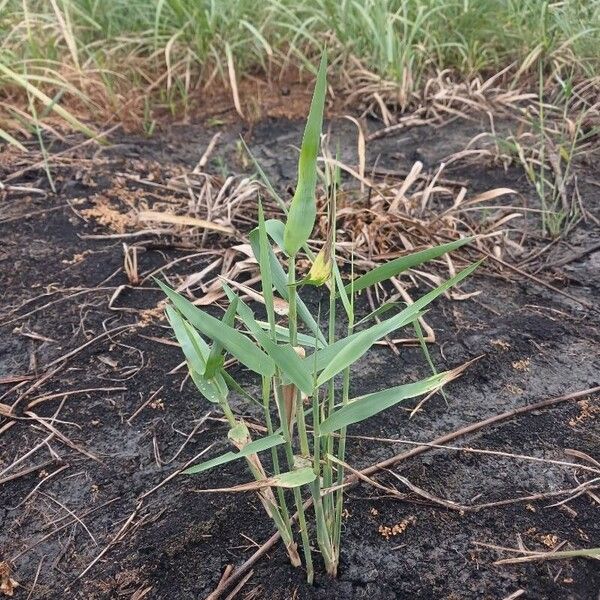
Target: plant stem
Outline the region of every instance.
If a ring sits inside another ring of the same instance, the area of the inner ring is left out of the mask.
[[[313,499],[317,531],[317,540],[324,560],[327,573],[331,575],[335,576],[337,571],[337,562],[335,558],[335,554],[331,539],[330,530],[324,512],[323,499],[321,496],[321,464],[320,453],[321,449],[320,442],[320,417],[318,393],[318,389],[314,391],[312,403],[313,405],[313,425],[314,433],[313,456],[313,466],[316,477],[311,486],[311,492]]]
[[[289,329],[290,343],[294,348],[297,344],[297,303],[296,299],[297,293],[295,275],[295,256],[290,257],[288,278],[289,296],[288,300],[289,304],[288,325]],[[300,392],[296,390],[295,404],[296,410],[296,417],[298,429],[298,435],[300,443],[300,451],[302,456],[306,457],[310,456],[310,452],[302,399]]]
[[[268,377],[263,377],[263,405],[268,435],[273,435],[274,432],[269,408],[270,394],[270,381]],[[277,494],[281,513],[284,520],[290,528],[290,536],[291,534],[291,528],[289,525],[290,517],[283,488],[277,486]],[[280,470],[279,458],[276,447],[271,449],[274,474],[279,475],[281,471]]]
[[[297,343],[297,304],[296,299],[297,295],[295,275],[296,266],[295,261],[295,256],[291,256],[289,262],[288,282],[289,286],[288,302],[289,304],[288,323],[290,342],[293,348]],[[299,521],[307,569],[307,580],[312,583],[314,575],[310,545],[300,489],[296,487],[294,491],[295,502],[299,516]],[[296,394],[296,416],[301,455],[307,458],[310,454],[301,394],[297,389]],[[287,434],[286,451],[290,470],[294,468],[294,459],[290,433],[285,416],[282,420],[282,425]],[[286,413],[280,411],[281,416]]]
[[[331,271],[329,279],[329,303],[328,326],[328,341],[330,345],[335,343],[336,307],[336,275],[337,271],[336,254],[337,185],[339,172],[327,168],[325,172],[328,192],[328,222],[327,241],[330,245],[330,251]],[[323,445],[326,453],[324,471],[324,485],[329,488],[333,481],[333,468],[329,456],[334,455],[334,440],[333,435],[329,434],[324,441]],[[331,539],[334,540],[334,509],[333,494],[328,494],[323,500],[325,508],[326,517]],[[328,383],[327,394],[328,399],[327,403],[326,416],[331,416],[334,410],[335,402],[335,388],[334,377]]]
[[[289,512],[286,520],[280,512],[280,508],[277,505],[271,488],[267,488],[258,492],[259,497],[267,513],[273,520],[280,534],[288,552],[291,563],[295,566],[300,566],[300,561],[293,538],[289,516]],[[260,481],[265,479],[265,475],[261,468],[259,468],[260,463],[258,457],[256,455],[245,458],[248,466],[256,481]],[[237,421],[234,414],[226,401],[222,401],[220,406],[230,426],[233,427],[237,425]],[[257,462],[252,461],[254,457]]]
[[[336,556],[336,561],[339,561],[339,552],[341,536],[341,526],[343,507],[343,489],[338,489],[336,493],[335,507],[334,532],[333,536],[334,549]],[[349,400],[350,378],[350,366],[343,370],[342,404],[347,405]],[[345,459],[346,435],[346,426],[340,430],[340,435],[338,445],[337,457],[342,463]],[[337,465],[337,485],[342,485],[344,478],[344,469],[342,465]],[[349,316],[348,335],[352,335],[354,318],[353,313]]]
[[[329,308],[328,325],[328,342],[331,346],[335,341],[336,300],[336,288],[335,277],[331,277],[330,282]],[[334,509],[333,498],[330,493],[324,499],[325,513],[330,529],[333,534],[333,526]],[[335,402],[335,388],[333,377],[328,383],[327,404],[327,416],[331,415],[333,411]],[[331,461],[326,457],[324,468],[324,485],[326,488],[331,487],[333,480],[333,474]],[[323,441],[326,455],[334,454],[334,439],[332,435],[328,435]],[[335,255],[333,255],[331,260],[335,260]]]
[[[307,573],[307,581],[312,584],[314,577],[314,570],[306,520],[300,489],[296,486],[293,491],[302,541],[303,551],[305,558]],[[294,470],[294,457],[292,443],[288,421],[285,412],[285,408],[279,388],[278,381],[274,381],[274,391],[279,410],[282,430],[285,441],[284,446],[289,470]]]
[[[539,111],[540,147],[540,168],[539,191],[542,213],[542,230],[544,234],[547,232],[548,209],[546,201],[545,193],[545,128],[544,97],[543,64],[544,54],[542,53],[539,62],[539,72],[538,89]]]
[[[332,536],[333,540],[333,546],[336,565],[339,561],[339,556],[341,540],[341,527],[343,507],[343,488],[339,488],[336,493],[335,508],[334,532]],[[350,365],[343,372],[342,402],[345,406],[349,402],[350,380]],[[347,307],[348,326],[347,335],[352,335],[354,328],[354,290],[352,286],[350,296],[349,307]],[[343,427],[340,432],[337,457],[342,463],[345,459],[346,435],[346,427]],[[337,465],[337,486],[341,485],[344,479],[344,469],[342,465]],[[351,277],[351,281],[354,281],[354,261],[352,257]]]

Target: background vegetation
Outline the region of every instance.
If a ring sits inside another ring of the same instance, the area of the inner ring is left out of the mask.
[[[546,78],[591,78],[596,73],[600,57],[600,3],[596,0],[362,0],[128,0],[0,0],[0,128],[6,133],[31,130],[31,125],[53,114],[62,122],[69,117],[56,107],[67,107],[72,127],[79,127],[74,118],[93,120],[148,120],[150,115],[164,110],[176,117],[186,113],[205,89],[213,84],[232,86],[246,73],[277,77],[289,67],[312,71],[322,44],[329,46],[332,63],[330,77],[344,78],[350,89],[356,72],[372,74],[396,85],[401,108],[407,108],[431,77],[448,68],[450,78],[487,77],[509,67],[504,76],[508,85],[529,76],[536,91],[540,60]]]

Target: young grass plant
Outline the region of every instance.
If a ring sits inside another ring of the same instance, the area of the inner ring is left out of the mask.
[[[250,234],[251,245],[259,266],[267,322],[258,322],[252,308],[227,285],[223,285],[230,303],[221,321],[205,312],[167,286],[159,283],[170,301],[166,314],[184,353],[193,382],[206,400],[219,406],[229,423],[229,440],[236,449],[185,470],[186,475],[197,474],[235,460],[245,459],[254,482],[214,491],[256,491],[268,515],[275,521],[293,565],[301,564],[290,521],[289,489],[298,518],[307,579],[312,583],[314,575],[311,536],[313,530],[327,572],[335,577],[338,568],[343,507],[343,482],[347,427],[374,416],[402,401],[436,391],[456,377],[461,369],[437,373],[425,379],[352,398],[352,368],[380,339],[405,326],[418,327],[418,319],[431,302],[470,275],[478,264],[473,264],[422,297],[388,317],[399,305],[386,309],[386,318],[367,327],[355,322],[354,297],[359,292],[442,255],[470,241],[466,238],[391,261],[346,284],[335,261],[336,185],[339,174],[326,171],[328,193],[329,229],[322,250],[315,256],[308,246],[316,216],[317,161],[326,92],[327,57],[322,55],[314,93],[300,151],[296,192],[289,207],[284,207],[287,221],[266,220],[260,201],[258,207],[258,227]],[[267,436],[253,440],[243,419],[236,417],[229,404],[229,390],[252,397],[223,367],[226,353],[261,378],[262,405]],[[319,327],[320,313],[315,318],[301,299],[301,289],[307,285],[329,287],[328,336]],[[307,276],[301,279],[297,271],[297,258],[302,251],[313,264]],[[348,323],[347,335],[338,339],[336,329],[338,302]],[[314,527],[308,528],[304,489],[311,496],[314,509]],[[268,473],[259,454],[270,451],[272,474]],[[275,306],[284,302],[287,308],[284,324]],[[338,398],[333,378],[342,374],[342,390]],[[280,261],[273,245],[284,251],[288,261]],[[286,461],[281,463],[280,448]],[[337,488],[335,494],[327,489]]]
[[[511,136],[500,142],[522,167],[538,198],[542,233],[554,239],[566,235],[582,216],[583,211],[578,196],[575,166],[575,160],[591,149],[594,138],[598,135],[599,128],[585,123],[593,123],[592,114],[596,114],[599,105],[595,98],[589,99],[580,94],[572,76],[563,79],[556,73],[551,73],[549,83],[544,76],[544,56],[538,60],[538,98],[529,115],[529,129],[517,137]]]

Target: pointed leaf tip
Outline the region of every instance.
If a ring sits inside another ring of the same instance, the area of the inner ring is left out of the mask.
[[[298,176],[296,190],[291,203],[284,232],[284,249],[288,256],[294,256],[309,238],[312,232],[316,216],[316,206],[315,193],[317,178],[317,170],[316,166],[322,128],[325,98],[327,89],[327,56],[325,51],[322,56],[317,77],[308,117],[304,132],[298,165]]]

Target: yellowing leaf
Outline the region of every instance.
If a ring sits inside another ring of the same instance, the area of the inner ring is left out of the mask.
[[[327,282],[331,274],[332,268],[332,262],[331,255],[327,256],[326,250],[322,249],[317,255],[306,278],[301,283],[316,286],[320,286]]]

